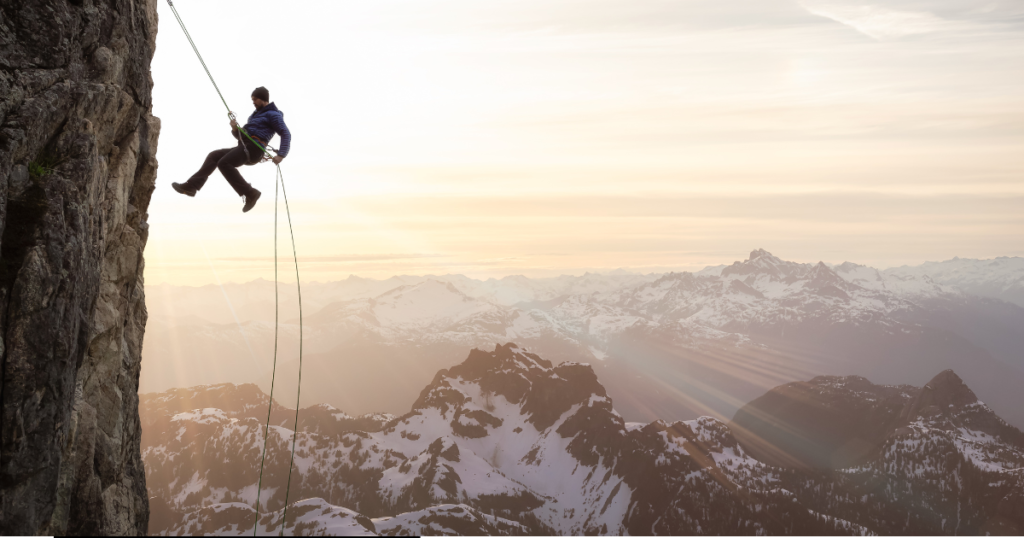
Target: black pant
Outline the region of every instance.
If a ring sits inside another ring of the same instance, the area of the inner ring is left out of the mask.
[[[215,169],[219,169],[232,188],[241,196],[247,195],[254,189],[242,176],[237,168],[243,165],[252,165],[258,163],[264,154],[261,149],[247,139],[242,139],[235,147],[216,150],[209,153],[200,170],[193,175],[185,184],[199,191]]]

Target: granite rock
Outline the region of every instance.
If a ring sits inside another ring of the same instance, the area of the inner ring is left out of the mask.
[[[150,513],[140,449],[141,432],[137,393],[146,316],[143,287],[143,251],[148,237],[147,210],[156,179],[159,120],[152,116],[150,63],[156,46],[157,0],[13,0],[0,3],[0,337],[0,394],[2,429],[0,436],[0,534],[145,534]]]

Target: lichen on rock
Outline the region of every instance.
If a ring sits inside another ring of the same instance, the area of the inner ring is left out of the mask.
[[[150,63],[154,52],[157,27],[156,0],[73,0],[66,2],[20,1],[0,3],[0,344],[0,531],[4,534],[146,534],[149,512],[144,473],[139,448],[141,434],[137,392],[146,315],[143,287],[143,251],[148,237],[147,210],[155,184],[159,120],[152,116]]]

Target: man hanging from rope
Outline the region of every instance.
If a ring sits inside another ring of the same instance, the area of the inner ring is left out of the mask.
[[[260,191],[252,187],[242,176],[237,168],[243,165],[252,165],[260,162],[264,154],[262,149],[241,133],[235,120],[231,120],[232,134],[239,142],[235,147],[216,150],[209,153],[202,167],[185,183],[172,183],[172,187],[179,193],[192,197],[200,190],[214,170],[218,169],[236,192],[244,198],[243,213],[252,209],[261,195]],[[273,102],[269,102],[269,91],[264,87],[258,87],[252,93],[252,102],[256,109],[249,117],[243,128],[256,143],[265,148],[275,134],[281,135],[281,147],[272,161],[278,165],[288,153],[290,148],[291,134],[284,122],[282,113]]]

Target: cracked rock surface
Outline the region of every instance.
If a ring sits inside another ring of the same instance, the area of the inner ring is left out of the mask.
[[[150,510],[140,449],[141,434],[137,394],[146,311],[143,288],[143,252],[148,236],[147,209],[155,184],[159,120],[152,116],[150,63],[155,49],[157,25],[156,0],[4,0],[0,5],[0,371],[0,535],[146,534]]]

